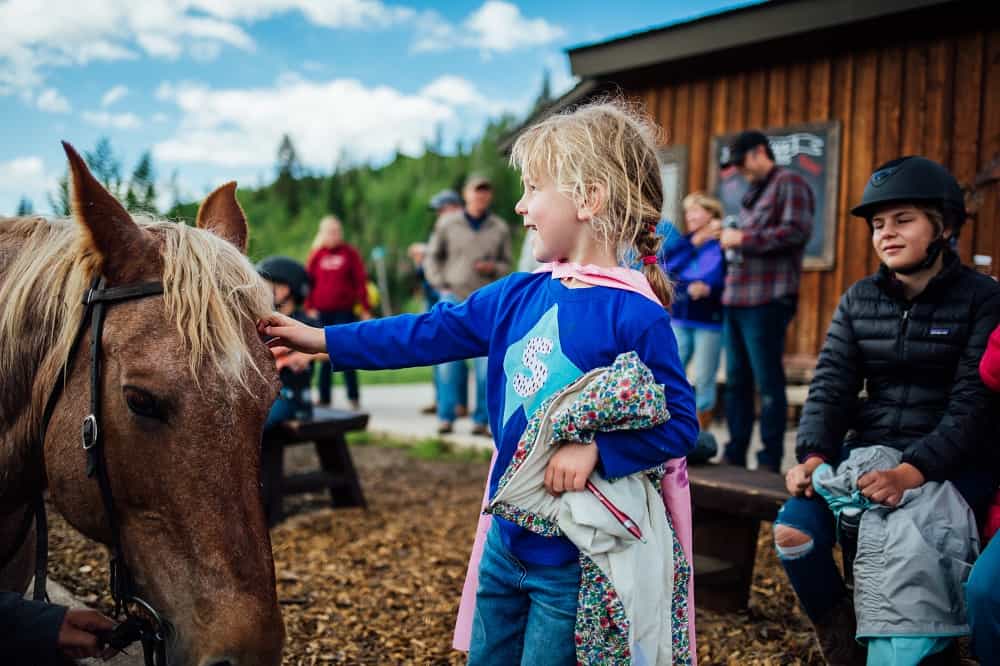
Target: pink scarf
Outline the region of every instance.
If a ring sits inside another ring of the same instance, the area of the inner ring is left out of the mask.
[[[690,652],[693,666],[697,665],[697,651],[696,647],[692,523],[690,493],[686,459],[680,458],[667,461],[667,473],[662,482],[662,497],[673,522],[674,528],[691,568],[688,591]],[[575,263],[559,262],[543,264],[534,273],[551,272],[553,279],[574,278],[586,284],[616,288],[637,293],[662,306],[646,278],[640,271],[621,267],[605,268],[590,264],[583,266]],[[468,652],[470,644],[476,592],[478,587],[478,570],[487,533],[491,524],[491,515],[481,513],[464,584],[453,640],[453,648]],[[496,459],[496,451],[494,451],[482,504],[484,510],[488,503],[489,482]]]

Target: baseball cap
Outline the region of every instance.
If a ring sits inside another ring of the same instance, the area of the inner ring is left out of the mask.
[[[764,145],[769,145],[769,141],[766,135],[756,130],[747,130],[739,134],[723,151],[720,167],[724,168],[733,165],[738,166],[742,164],[747,153],[757,146]]]
[[[479,174],[474,174],[469,176],[465,183],[465,189],[478,189],[485,186],[485,187],[492,188],[492,183],[486,176]]]
[[[438,210],[447,205],[463,205],[463,202],[461,198],[454,190],[444,189],[432,196],[429,202],[429,207],[434,210]]]

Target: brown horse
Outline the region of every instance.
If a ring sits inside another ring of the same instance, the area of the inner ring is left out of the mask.
[[[78,531],[108,546],[112,537],[98,485],[87,473],[79,428],[90,408],[90,334],[86,332],[65,375],[66,384],[42,438],[43,408],[66,362],[83,313],[82,295],[97,275],[110,286],[162,281],[164,294],[109,306],[103,331],[100,419],[107,473],[118,519],[122,551],[139,593],[163,614],[168,624],[167,658],[170,664],[249,666],[279,664],[284,632],[276,596],[273,558],[259,493],[260,442],[263,423],[279,386],[273,360],[255,331],[255,320],[270,310],[272,297],[244,255],[248,230],[231,182],[212,192],[200,206],[196,228],[173,222],[133,218],[94,178],[76,152],[67,145],[73,191],[74,220],[50,221],[32,217],[0,221],[0,553],[12,544],[30,502],[46,483],[54,505]],[[34,568],[34,532],[0,574],[0,589],[24,591]]]

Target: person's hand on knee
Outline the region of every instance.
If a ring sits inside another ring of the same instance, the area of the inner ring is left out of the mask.
[[[800,496],[811,497],[815,494],[812,484],[812,473],[824,462],[822,458],[814,456],[788,470],[785,477],[786,483],[786,487],[792,496]]]

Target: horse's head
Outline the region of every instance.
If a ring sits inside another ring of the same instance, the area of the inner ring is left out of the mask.
[[[72,184],[74,217],[80,228],[81,261],[91,261],[110,287],[162,280],[165,294],[113,304],[107,311],[101,343],[102,365],[99,417],[109,479],[120,526],[122,548],[139,593],[165,616],[171,628],[168,646],[169,663],[198,665],[270,665],[279,663],[284,631],[277,602],[271,545],[259,494],[260,443],[263,423],[278,386],[272,358],[255,331],[254,320],[270,307],[271,296],[244,255],[248,228],[231,182],[209,195],[199,209],[197,229],[170,222],[137,222],[95,179],[75,151],[67,145]],[[111,536],[97,481],[87,477],[81,445],[81,423],[90,410],[90,341],[88,332],[79,348],[43,443],[50,496],[67,519],[83,533],[108,545]]]

